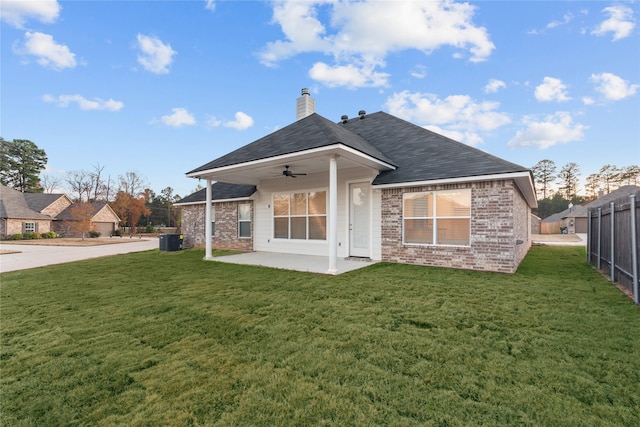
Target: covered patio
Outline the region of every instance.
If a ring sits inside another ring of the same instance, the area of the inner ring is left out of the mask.
[[[338,258],[336,272],[327,272],[328,257],[296,254],[288,254],[265,252],[250,252],[240,254],[220,256],[208,258],[209,261],[214,261],[237,264],[261,266],[273,268],[313,273],[328,274],[340,274],[366,267],[377,263],[369,259],[351,259]]]

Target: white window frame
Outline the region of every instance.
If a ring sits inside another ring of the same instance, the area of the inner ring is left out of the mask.
[[[251,226],[252,204],[250,203],[239,203],[237,207],[238,227],[238,239],[250,239],[252,236],[251,230]],[[241,206],[247,206],[249,210],[249,219],[241,219]],[[242,227],[240,225],[244,223],[249,223],[249,236],[242,236],[241,231]]]
[[[471,240],[471,215],[472,193],[471,188],[465,189],[429,191],[417,192],[409,192],[403,193],[402,206],[402,239],[403,245],[430,246],[456,246],[469,247]],[[438,242],[438,221],[447,219],[467,219],[469,222],[469,233],[466,244],[443,244]],[[469,194],[469,214],[462,216],[437,216],[437,205],[438,195],[442,195],[448,193],[456,192],[457,191],[463,191]],[[427,243],[407,242],[405,233],[406,229],[406,220],[417,220],[415,219],[432,220],[432,243]],[[427,216],[409,217],[405,216],[405,201],[408,195],[432,195],[432,205],[427,207],[429,211]]]
[[[276,193],[272,195],[272,232],[271,234],[274,240],[289,241],[322,242],[327,242],[328,198],[328,188],[320,188],[318,189],[293,191]],[[312,193],[319,193],[324,191],[325,197],[325,214],[309,214],[309,195]],[[323,239],[315,239],[309,237],[309,231],[310,218],[319,218],[324,216],[325,222],[325,228],[324,226],[325,235]],[[306,200],[306,211],[304,215],[291,215],[291,200],[295,194],[305,194]],[[291,218],[305,218],[305,238],[292,238],[291,235]],[[280,196],[285,195],[289,196],[289,205],[287,215],[275,215],[276,197]],[[288,218],[288,224],[287,237],[275,237],[275,218]]]
[[[24,222],[23,225],[23,232],[24,234],[29,233],[36,233],[37,231],[37,223],[35,222]]]
[[[215,226],[216,222],[215,218],[215,214],[216,208],[215,210],[215,205],[212,205],[211,208],[211,238],[215,237],[216,232],[216,228]]]

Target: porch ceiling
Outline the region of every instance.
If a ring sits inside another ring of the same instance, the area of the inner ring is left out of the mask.
[[[333,156],[337,156],[337,163],[338,169],[343,169],[355,167],[365,167],[381,171],[394,169],[393,166],[363,154],[341,144],[337,144],[333,146],[273,157],[187,174],[191,177],[235,184],[244,184],[257,185],[262,181],[281,177],[286,165],[294,173],[312,174],[329,172],[329,159]],[[306,176],[300,176],[296,179],[304,179]]]

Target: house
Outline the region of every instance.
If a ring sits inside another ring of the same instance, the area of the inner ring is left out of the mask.
[[[640,186],[632,185],[625,185],[607,194],[599,194],[598,198],[586,204],[574,206],[571,203],[566,210],[552,215],[542,220],[543,223],[557,223],[558,227],[566,227],[567,234],[582,233],[588,233],[588,212],[590,208],[594,208],[607,206],[611,202],[635,193],[640,190]]]
[[[70,221],[74,221],[72,213],[73,203],[65,194],[24,193],[2,185],[0,189],[0,238],[6,238],[14,234],[21,234],[33,232],[40,234],[51,231],[64,236],[70,237],[76,234],[70,226]],[[117,228],[120,220],[113,210],[105,203],[93,203],[92,228],[104,235],[111,235]]]
[[[335,274],[337,257],[352,257],[411,264],[514,273],[530,246],[530,211],[537,206],[532,175],[529,170],[383,112],[368,114],[362,110],[353,118],[343,117],[336,123],[317,114],[308,90],[304,89],[297,103],[298,118],[294,123],[188,172],[186,176],[205,180],[206,188],[175,203],[182,208],[182,233],[194,235],[195,242],[205,246],[205,259],[211,259],[212,247],[325,256],[328,260],[328,273]]]

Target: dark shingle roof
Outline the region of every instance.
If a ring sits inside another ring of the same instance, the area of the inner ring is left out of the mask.
[[[284,155],[333,145],[340,143],[386,163],[393,164],[393,160],[365,139],[342,126],[315,113],[238,149],[228,154],[192,170],[188,174],[201,171]]]
[[[26,194],[9,187],[0,184],[0,218],[31,219],[37,219],[52,220],[50,216],[42,214],[29,207],[26,199],[27,193]]]
[[[73,208],[77,205],[73,204],[66,208],[56,216],[56,220],[63,220],[67,221],[71,220],[75,220],[73,213]],[[108,204],[105,202],[98,202],[96,203],[91,203],[92,209],[92,216],[96,215]]]
[[[62,197],[65,197],[61,194],[55,194],[33,193],[24,193],[25,199],[29,207],[35,211],[40,212],[49,206]]]
[[[212,185],[212,200],[230,200],[240,198],[245,198],[250,196],[256,191],[256,187],[251,185],[240,185],[217,182]],[[206,201],[206,189],[201,189],[187,196],[175,203],[177,205],[204,202]]]
[[[397,169],[382,172],[373,182],[378,185],[486,175],[529,171],[525,167],[509,162],[477,149],[438,134],[384,112],[378,112],[366,116],[362,119],[354,118],[341,126],[359,135],[392,159]]]

